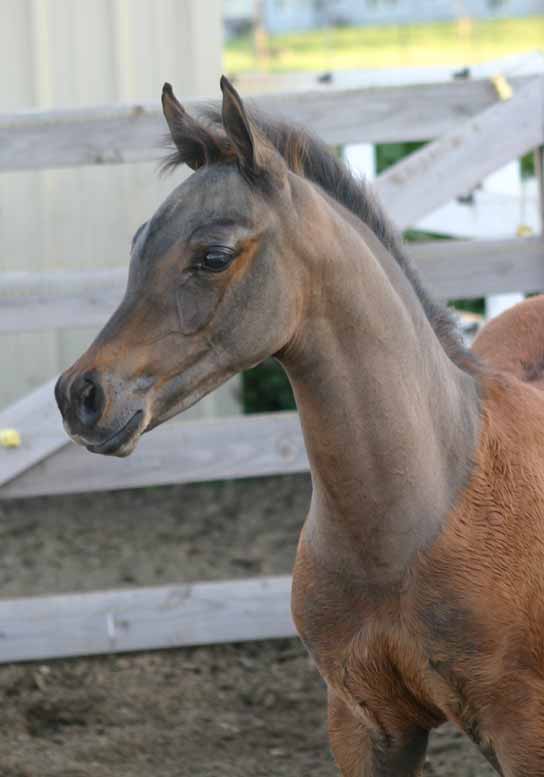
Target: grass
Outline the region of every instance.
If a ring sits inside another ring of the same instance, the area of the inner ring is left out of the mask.
[[[264,61],[256,63],[252,37],[237,38],[227,42],[224,55],[225,69],[231,75],[246,72],[268,72],[273,73],[368,68],[393,68],[413,66],[472,64],[502,57],[510,54],[527,52],[544,47],[544,15],[530,18],[480,21],[464,18],[454,22],[400,26],[331,28],[269,37],[269,53]]]

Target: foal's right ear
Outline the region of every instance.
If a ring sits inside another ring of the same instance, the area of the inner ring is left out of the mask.
[[[167,167],[181,163],[185,163],[194,170],[221,158],[222,150],[220,143],[213,133],[188,114],[175,96],[172,87],[169,83],[165,83],[162,92],[162,102],[163,112],[169,127],[172,139],[177,148],[178,152],[170,162],[167,161]]]
[[[286,179],[287,167],[284,161],[256,123],[247,112],[237,91],[226,77],[222,75],[220,85],[223,95],[221,115],[224,129],[227,137],[235,153],[239,169],[243,177],[252,182],[259,180],[276,185],[281,187]]]
[[[223,74],[220,80],[220,87],[223,95],[222,106],[222,117],[224,128],[236,151],[239,161],[243,168],[253,173],[257,173],[256,144],[254,134],[241,99],[237,91]]]
[[[270,151],[257,129],[249,119],[242,101],[238,93],[229,80],[223,74],[220,81],[220,87],[223,95],[222,106],[222,120],[225,131],[235,150],[241,172],[251,179],[255,179],[263,172],[269,170],[270,156]]]

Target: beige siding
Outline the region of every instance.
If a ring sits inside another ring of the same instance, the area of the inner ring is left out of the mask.
[[[158,99],[163,81],[172,80],[179,95],[206,96],[217,94],[222,52],[222,0],[4,0],[0,0],[0,112],[36,107],[49,108],[83,106],[137,100]],[[0,270],[85,269],[123,265],[128,259],[128,245],[134,229],[146,219],[182,175],[160,180],[154,163],[142,164],[0,174]],[[47,332],[0,336],[0,408],[55,374],[75,358],[94,333],[84,330],[69,332]],[[235,411],[236,404],[232,385],[202,403],[192,414],[201,415]]]

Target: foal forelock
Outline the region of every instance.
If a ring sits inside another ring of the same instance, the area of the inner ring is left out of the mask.
[[[368,226],[386,249],[394,258],[410,282],[430,323],[450,358],[463,369],[474,370],[478,361],[464,345],[456,321],[446,307],[434,301],[422,285],[418,272],[403,249],[402,242],[393,225],[385,215],[374,194],[363,180],[355,177],[348,168],[323,142],[303,128],[274,120],[260,112],[254,110],[248,113],[252,124],[265,143],[270,144],[282,157],[292,172],[316,184],[330,196],[354,214]],[[202,112],[201,121],[202,133],[197,140],[204,143],[208,137],[210,161],[226,161],[236,156],[222,128],[221,110],[209,106]],[[173,167],[188,161],[179,150],[182,145],[178,143],[178,149],[166,159],[165,168]]]

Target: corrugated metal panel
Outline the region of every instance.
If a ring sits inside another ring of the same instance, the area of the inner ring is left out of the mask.
[[[92,0],[0,0],[0,112],[32,107],[50,108],[99,104],[133,100],[158,99],[163,81],[172,80],[178,94],[189,96],[217,95],[222,55],[222,0]],[[159,180],[154,163],[118,166],[0,174],[0,270],[86,269],[119,265],[128,260],[129,240],[135,229],[153,211],[180,177]],[[53,376],[77,356],[95,333],[89,331],[0,335],[0,408]],[[236,405],[231,386],[202,402],[193,415],[235,411]]]

